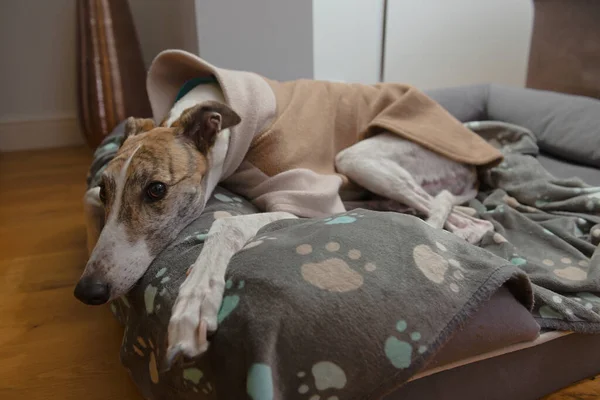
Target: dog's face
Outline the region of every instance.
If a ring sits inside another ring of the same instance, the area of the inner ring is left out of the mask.
[[[182,229],[201,214],[205,197],[211,195],[205,191],[204,178],[209,167],[209,153],[216,141],[218,132],[240,122],[239,116],[225,105],[208,101],[184,111],[179,119],[169,127],[155,127],[152,120],[130,118],[126,123],[124,143],[103,173],[99,191],[99,196],[105,208],[105,224],[83,274],[75,289],[75,297],[87,304],[102,304],[126,293],[144,273],[152,261],[177,235]]]

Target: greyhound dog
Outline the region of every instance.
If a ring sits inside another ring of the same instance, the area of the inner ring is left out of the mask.
[[[217,329],[217,317],[224,290],[226,269],[230,259],[265,225],[281,219],[304,217],[321,217],[345,211],[343,200],[360,200],[356,193],[364,191],[415,209],[435,228],[446,228],[470,242],[476,242],[492,228],[491,223],[474,218],[458,206],[477,194],[477,167],[496,163],[502,157],[424,95],[412,87],[404,86],[395,95],[385,94],[385,106],[377,106],[383,99],[371,98],[364,107],[379,110],[365,117],[371,121],[380,118],[374,134],[360,136],[355,125],[350,124],[352,139],[331,139],[329,122],[313,138],[306,139],[302,133],[318,129],[319,119],[339,118],[341,104],[352,104],[352,115],[341,115],[343,123],[335,122],[335,129],[349,130],[346,121],[355,121],[363,106],[353,101],[389,89],[385,87],[361,86],[301,80],[292,87],[249,73],[219,69],[188,53],[172,50],[160,54],[149,70],[148,90],[155,119],[127,119],[123,144],[102,173],[101,185],[86,192],[85,201],[90,259],[73,293],[79,300],[90,305],[102,304],[125,294],[144,273],[157,254],[171,242],[183,228],[199,216],[217,184],[222,184],[253,202],[263,213],[217,219],[211,227],[202,250],[181,287],[173,309],[168,329],[167,364],[179,356],[194,357],[208,349],[207,334]],[[456,133],[446,145],[411,135],[421,127],[424,136],[434,129]],[[334,108],[327,104],[315,105],[315,113],[307,113],[313,103],[325,100],[323,94],[349,88],[364,91],[368,94],[345,93],[334,100]],[[398,106],[397,125],[385,123],[381,115]],[[297,129],[302,129],[286,142],[281,138]],[[456,157],[447,157],[447,147],[458,153]],[[462,136],[466,151],[456,144]],[[291,123],[280,126],[285,118],[292,118]],[[200,76],[210,78],[189,84]],[[334,111],[322,114],[322,108]],[[262,112],[266,104],[270,111]]]

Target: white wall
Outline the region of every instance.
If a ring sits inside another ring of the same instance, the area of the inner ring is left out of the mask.
[[[355,82],[377,82],[380,76],[381,54],[381,38],[383,18],[383,0],[255,0],[242,2],[238,0],[196,0],[197,24],[200,56],[219,67],[252,71],[273,79],[285,80],[301,78],[309,78]]]
[[[0,0],[0,116],[0,151],[75,145],[84,144],[77,119],[76,32],[76,13],[74,0]],[[194,0],[129,0],[146,64],[161,50],[174,47],[197,52],[197,37],[195,29]]]
[[[525,86],[528,56],[533,19],[533,5],[531,0],[388,0],[388,15],[385,57],[385,81],[398,81],[412,84],[423,89],[474,83],[491,82],[519,86]]]
[[[382,44],[384,0],[313,0],[312,21],[313,25],[314,65],[314,78],[322,80],[336,80],[349,82],[374,83],[380,81],[382,53]]]
[[[54,0],[50,1],[28,0],[0,0],[0,53],[2,58],[0,62],[0,87],[2,91],[0,97],[0,151],[82,144],[83,140],[76,119],[76,97],[75,18],[75,2],[71,0]]]
[[[74,117],[76,105],[74,95],[76,88],[74,77],[76,70],[74,49],[75,45],[75,4],[73,0],[54,0],[50,1],[28,0],[1,0],[0,13],[0,52],[2,59],[0,63],[0,87],[2,91],[0,98],[0,122],[35,119]]]
[[[301,78],[309,78],[313,76],[312,29],[312,2],[308,0],[196,0],[197,25],[200,56],[209,62],[219,67],[251,71],[272,79],[285,80]]]
[[[380,80],[384,0],[255,0],[242,2],[238,0],[195,0],[200,56],[221,67],[253,71],[274,79],[310,78],[370,83]],[[484,82],[494,82],[524,87],[533,17],[532,0],[388,0],[384,70],[384,80],[406,82],[425,88]]]
[[[380,71],[383,0],[129,0],[146,65],[164,48],[180,48],[195,52],[218,66],[253,71],[274,79],[312,78],[371,83],[378,80]],[[523,86],[525,79],[533,14],[532,0],[388,0],[387,41],[385,59],[385,80],[407,82],[425,88],[489,81]],[[0,151],[28,148],[61,146],[83,143],[77,120],[75,9],[75,0],[0,0],[0,88]]]
[[[196,28],[195,5],[195,0],[129,0],[129,2],[145,63],[147,68],[153,59],[160,51],[171,48],[177,48],[196,53],[198,52],[198,44]]]

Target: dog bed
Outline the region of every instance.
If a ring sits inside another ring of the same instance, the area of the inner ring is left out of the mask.
[[[220,325],[205,355],[164,371],[166,328],[179,285],[201,249],[209,227],[216,218],[257,212],[245,199],[218,188],[201,217],[191,224],[160,254],[130,293],[109,305],[125,329],[120,358],[146,399],[266,399],[468,398],[535,398],[600,370],[593,362],[594,349],[600,349],[600,289],[598,285],[600,226],[600,136],[594,120],[600,111],[600,102],[575,96],[487,85],[436,90],[428,93],[460,120],[504,151],[506,161],[482,176],[482,193],[469,205],[497,229],[484,238],[479,248],[467,244],[448,232],[433,230],[418,218],[409,215],[358,209],[330,218],[279,221],[264,228],[230,261],[225,295],[219,317]],[[121,125],[98,148],[88,179],[88,187],[96,186],[103,168],[115,153],[123,136]],[[570,363],[569,372],[558,368]]]

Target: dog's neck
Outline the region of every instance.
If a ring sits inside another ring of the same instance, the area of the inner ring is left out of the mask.
[[[216,101],[227,104],[223,94],[218,84],[214,82],[205,83],[199,84],[188,90],[178,99],[172,108],[164,124],[168,127],[172,125],[181,115],[185,110],[198,104],[207,101]],[[218,133],[217,140],[207,156],[209,167],[203,180],[204,188],[204,193],[203,206],[205,206],[207,201],[222,178],[223,172],[223,168],[229,146],[230,137],[231,133],[229,129],[224,129]]]

